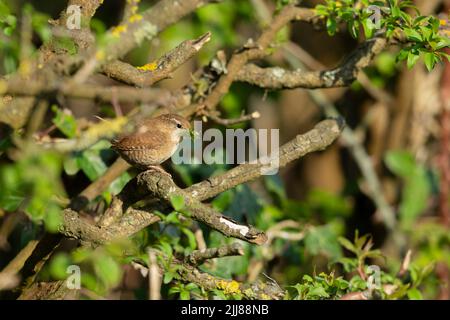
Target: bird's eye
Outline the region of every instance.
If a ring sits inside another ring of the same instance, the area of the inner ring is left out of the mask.
[[[178,122],[176,126],[178,126],[176,127],[180,129],[181,127],[182,129],[182,125],[179,123]]]

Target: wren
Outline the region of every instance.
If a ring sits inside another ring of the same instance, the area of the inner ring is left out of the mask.
[[[184,136],[191,134],[191,126],[188,120],[183,117],[176,114],[165,114],[160,116],[143,121],[137,128],[135,132],[112,141],[112,149],[116,151],[121,157],[131,165],[143,169],[153,169],[161,170],[159,165],[171,157],[176,151]]]

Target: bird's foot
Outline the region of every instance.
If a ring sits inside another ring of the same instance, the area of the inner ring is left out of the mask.
[[[156,171],[163,174],[167,176],[171,179],[172,179],[172,175],[163,169],[162,167],[158,166],[149,166],[147,169],[147,170],[152,171]]]

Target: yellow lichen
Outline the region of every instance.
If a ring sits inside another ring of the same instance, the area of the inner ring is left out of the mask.
[[[127,25],[120,25],[113,28],[112,32],[111,32],[114,37],[118,37],[123,33],[127,32]]]
[[[241,292],[240,287],[238,282],[233,280],[231,281],[230,281],[221,280],[216,283],[217,288],[223,290],[225,294],[241,294]]]
[[[104,50],[97,50],[96,55],[97,62],[98,61],[104,60],[105,56],[105,54]]]
[[[0,96],[4,95],[6,92],[8,88],[8,83],[4,80],[0,80]],[[3,98],[1,102],[4,102]]]
[[[143,16],[139,14],[133,14],[133,15],[129,17],[129,22],[132,23],[137,22],[143,19]]]
[[[261,300],[271,300],[271,298],[267,295],[264,293],[263,292],[260,296]]]
[[[145,71],[153,71],[157,69],[158,65],[156,62],[153,62],[146,64],[142,66],[137,67],[138,70]]]
[[[22,61],[19,66],[19,73],[23,76],[28,76],[31,72],[31,62],[27,59],[26,59]]]

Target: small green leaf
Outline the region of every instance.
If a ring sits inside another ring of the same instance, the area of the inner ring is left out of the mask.
[[[89,149],[77,154],[77,163],[87,177],[92,181],[96,180],[98,178],[107,170],[107,166],[103,161],[100,155],[100,150]]]
[[[76,136],[77,126],[76,121],[73,115],[67,110],[62,110],[55,105],[52,106],[52,111],[56,113],[56,114],[53,120],[52,120],[56,127],[69,138],[72,138]]]
[[[118,263],[111,257],[107,255],[103,254],[101,255],[95,256],[95,260],[94,265],[96,274],[103,282],[107,287],[114,287],[119,283],[121,279],[122,271]]]
[[[339,237],[338,240],[341,245],[345,248],[351,252],[355,253],[355,254],[357,253],[357,249],[348,239],[341,237]]]
[[[331,36],[335,35],[337,28],[337,23],[334,17],[328,17],[326,24],[327,31],[330,36]]]
[[[52,277],[59,280],[66,279],[68,275],[66,271],[71,262],[68,255],[63,253],[59,253],[51,259],[49,270]]]
[[[348,23],[348,28],[350,33],[353,38],[357,39],[359,34],[359,22],[355,20],[353,20]]]
[[[184,197],[180,195],[174,195],[170,197],[170,201],[172,205],[172,206],[175,210],[180,212],[181,211],[185,208],[185,204]]]
[[[175,275],[173,275],[175,274],[171,272],[167,272],[164,274],[163,283],[166,284],[170,283],[173,279]]]
[[[189,243],[189,247],[193,250],[195,250],[197,246],[197,242],[195,236],[193,232],[187,228],[181,228],[181,231],[187,236]]]
[[[423,298],[421,293],[418,289],[414,288],[412,288],[407,291],[407,295],[410,300],[423,300]]]
[[[420,57],[421,56],[417,53],[414,53],[411,51],[408,52],[407,61],[407,67],[410,69],[414,67]]]
[[[422,36],[419,32],[413,29],[411,29],[407,28],[403,30],[408,39],[414,41],[418,42],[422,42],[423,41]]]
[[[78,165],[77,159],[76,158],[72,156],[68,156],[64,161],[63,164],[64,170],[66,174],[72,176],[79,172],[80,168]]]
[[[328,14],[328,10],[326,6],[322,5],[317,5],[315,8],[316,14],[319,16],[327,16]]]
[[[167,223],[177,224],[181,222],[180,221],[178,217],[179,215],[179,213],[175,211],[173,211],[164,218],[164,221]]]
[[[426,52],[424,55],[424,62],[428,70],[428,71],[432,71],[434,67],[436,62],[435,58],[435,54],[432,52]]]
[[[368,39],[372,38],[375,30],[376,28],[376,26],[371,19],[363,19],[362,22],[362,24],[365,36]]]
[[[402,177],[407,177],[415,168],[415,161],[413,156],[410,152],[406,151],[398,150],[394,150],[388,152],[385,157],[385,162],[388,168],[394,173]]]
[[[63,221],[61,214],[60,208],[54,204],[50,203],[48,207],[47,206],[46,214],[44,218],[45,225],[47,230],[50,232],[57,232]]]
[[[309,296],[317,297],[322,298],[329,298],[330,296],[322,286],[317,286],[309,290],[308,295]]]
[[[189,300],[190,298],[190,292],[186,290],[182,290],[180,293],[180,299],[183,300]]]

